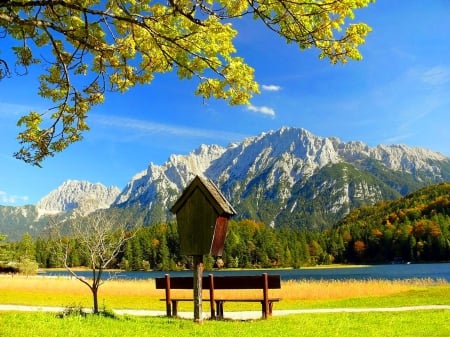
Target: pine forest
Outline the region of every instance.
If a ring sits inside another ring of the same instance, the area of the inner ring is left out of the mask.
[[[228,229],[223,257],[204,256],[205,269],[222,268],[298,268],[312,265],[338,263],[360,264],[365,263],[406,263],[450,261],[450,183],[442,183],[421,189],[405,197],[392,201],[384,201],[372,206],[365,206],[353,210],[332,228],[321,231],[303,229],[293,226],[285,226],[274,229],[263,223],[249,219],[231,220]],[[129,233],[130,239],[125,242],[118,255],[111,263],[110,267],[129,271],[136,270],[177,270],[189,268],[192,262],[189,256],[181,256],[176,222],[141,227]],[[36,265],[42,268],[53,268],[62,267],[54,239],[47,235],[33,239],[30,234],[25,234],[20,241],[10,243],[5,240],[0,241],[0,261],[18,261],[19,268],[26,269]],[[73,247],[68,253],[67,261],[70,267],[89,266],[88,250],[83,245],[83,240],[67,232],[64,239]],[[133,222],[138,221],[131,215],[118,210],[111,221]]]

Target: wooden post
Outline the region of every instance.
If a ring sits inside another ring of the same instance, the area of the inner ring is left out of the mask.
[[[171,296],[170,291],[171,293],[170,282],[170,276],[169,274],[165,274],[165,279],[166,305],[166,313],[168,317],[170,317],[172,316],[171,303]]]
[[[263,281],[263,315],[262,315],[264,319],[267,319],[269,314],[268,292],[268,275],[267,273],[263,273],[262,275]]]
[[[193,276],[194,282],[193,288],[194,294],[194,321],[198,323],[203,323],[202,300],[202,290],[203,268],[203,255],[193,255],[194,269],[194,278]]]
[[[209,274],[208,281],[209,279],[209,287],[210,305],[211,315],[211,319],[215,319],[216,317],[215,305],[214,290],[214,278],[212,274]]]
[[[202,302],[203,258],[204,254],[221,255],[224,247],[224,242],[226,238],[228,219],[237,213],[212,181],[196,176],[188,186],[184,190],[182,194],[176,202],[171,208],[171,212],[176,214],[178,231],[180,240],[180,252],[182,255],[193,256],[194,268],[193,286],[194,298],[194,320],[199,323],[203,321]],[[212,318],[214,308],[211,308]]]

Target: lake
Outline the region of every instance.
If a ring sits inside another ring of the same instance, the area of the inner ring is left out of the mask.
[[[368,279],[387,279],[391,280],[400,279],[425,278],[438,279],[444,279],[450,282],[450,263],[437,263],[433,264],[398,264],[363,266],[341,267],[311,268],[293,269],[285,270],[271,269],[265,270],[261,269],[255,270],[241,270],[235,271],[231,270],[221,271],[205,271],[204,275],[212,274],[217,275],[257,275],[266,272],[269,274],[280,274],[283,280],[298,280],[300,279],[323,280]],[[174,271],[170,272],[152,271],[147,272],[143,271],[137,271],[133,272],[105,273],[104,279],[108,279],[112,275],[120,279],[152,279],[157,277],[161,277],[168,273],[172,276],[191,276],[193,271]],[[41,275],[56,276],[70,276],[66,271],[49,271]],[[89,279],[92,273],[88,271],[84,271],[76,273]]]

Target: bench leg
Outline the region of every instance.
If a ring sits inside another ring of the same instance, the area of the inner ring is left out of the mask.
[[[225,301],[217,300],[216,301],[216,318],[219,319],[223,319],[223,302]]]
[[[166,304],[166,315],[169,317],[173,316],[172,315],[172,310],[171,301],[167,301]]]
[[[177,304],[178,306],[178,301],[173,300],[172,303],[172,316],[176,317],[178,314],[178,309]]]
[[[264,301],[261,301],[262,309],[262,316],[263,318],[267,318],[271,316],[272,316],[273,308],[273,301],[270,301],[269,299],[267,307]]]
[[[272,315],[273,306],[273,302],[269,300],[266,305],[265,300],[261,301],[262,311],[262,318],[265,319],[266,319]]]
[[[216,317],[216,311],[214,307],[214,302],[212,302],[214,301],[210,302],[211,310],[211,319],[215,319]]]

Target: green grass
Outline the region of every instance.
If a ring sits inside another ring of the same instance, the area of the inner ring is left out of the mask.
[[[85,336],[94,337],[120,337],[135,336],[144,337],[148,336],[155,337],[215,336],[226,337],[280,337],[284,336],[323,337],[343,336],[348,337],[398,337],[445,337],[450,336],[449,312],[442,310],[428,311],[385,313],[346,313],[293,315],[281,317],[273,317],[267,320],[247,321],[206,321],[201,325],[188,320],[159,317],[140,318],[136,317],[118,317],[114,318],[90,315],[86,317],[78,316],[71,316],[64,318],[58,318],[55,314],[37,313],[0,313],[0,337],[32,337],[36,336],[57,337],[81,337]]]
[[[440,285],[423,287],[393,294],[395,295],[350,297],[351,298],[320,300],[313,299],[301,300],[293,300],[288,298],[284,298],[279,302],[274,304],[274,310],[303,309],[328,308],[358,308],[416,306],[419,305],[450,305],[450,284],[444,284]],[[259,305],[252,303],[235,303],[231,302],[226,304],[226,311],[259,310]],[[192,311],[192,302],[181,302],[179,305],[179,311]],[[164,310],[163,303],[154,304],[160,310]],[[209,309],[208,303],[204,302],[204,311]]]

